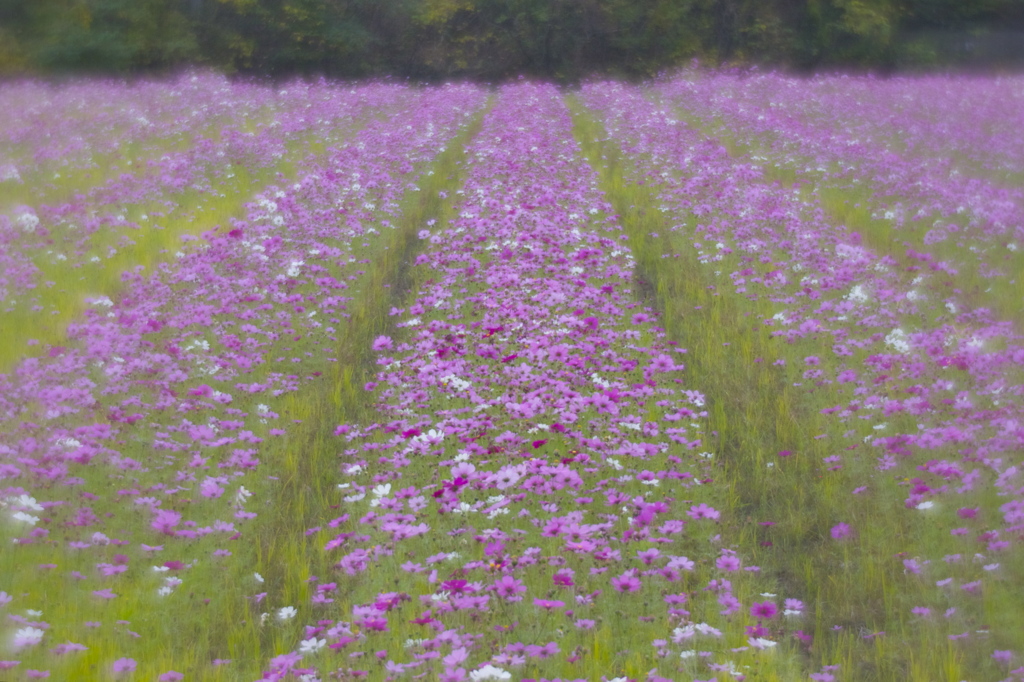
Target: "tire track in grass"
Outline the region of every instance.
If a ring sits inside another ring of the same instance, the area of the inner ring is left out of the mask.
[[[284,472],[269,501],[274,518],[264,523],[251,541],[256,549],[255,565],[266,581],[264,590],[277,590],[282,604],[307,604],[311,598],[307,578],[331,574],[332,561],[328,561],[316,539],[297,543],[298,530],[311,528],[326,508],[337,508],[338,491],[334,483],[338,464],[336,424],[369,421],[376,409],[368,400],[364,385],[374,377],[377,354],[372,348],[375,337],[392,332],[394,323],[388,311],[403,304],[414,282],[411,265],[424,243],[417,233],[426,225],[444,221],[451,207],[446,198],[447,191],[460,186],[466,169],[465,146],[479,131],[486,109],[452,140],[403,203],[403,210],[382,256],[375,259],[364,280],[363,293],[350,307],[350,314],[335,346],[338,361],[332,365],[333,371],[316,389],[290,398],[282,415],[302,418],[302,424],[291,433],[282,453]],[[294,633],[278,630],[262,638],[260,649],[248,652],[252,666],[246,674],[259,675],[258,663],[269,653],[285,653]],[[259,620],[259,610],[251,610],[249,620]]]
[[[789,594],[807,594],[808,581],[796,573],[801,567],[780,566],[776,551],[768,552],[760,544],[767,536],[757,525],[758,510],[767,507],[776,493],[770,486],[752,485],[744,470],[765,467],[765,453],[787,449],[808,454],[798,460],[798,475],[813,475],[812,458],[824,452],[801,425],[814,416],[780,373],[753,359],[771,357],[778,351],[741,312],[733,300],[717,292],[713,281],[697,275],[705,268],[691,252],[683,251],[678,259],[662,258],[668,246],[660,236],[670,225],[659,207],[658,189],[629,179],[630,162],[576,97],[571,99],[577,139],[592,165],[601,174],[601,186],[623,226],[636,259],[636,276],[641,292],[662,315],[661,321],[669,337],[687,349],[687,379],[707,395],[712,441],[708,443],[727,481],[731,529],[739,535],[741,547]],[[824,522],[805,522],[794,528],[786,541],[773,534],[778,550],[787,554],[807,551],[806,536],[813,534],[812,527],[825,528]],[[790,502],[793,509],[803,510],[817,506],[816,491],[810,488]],[[802,513],[794,516],[805,521]]]
[[[954,650],[944,638],[917,631],[904,615],[915,602],[899,594],[903,570],[901,564],[862,553],[848,543],[839,545],[829,537],[837,522],[856,519],[867,549],[893,539],[875,537],[869,521],[879,510],[851,497],[848,511],[840,512],[843,475],[816,464],[833,453],[844,436],[842,426],[821,416],[822,399],[805,389],[792,388],[794,376],[757,360],[795,354],[782,349],[759,329],[756,307],[715,290],[716,281],[700,275],[708,269],[689,249],[655,236],[669,227],[658,207],[662,205],[657,189],[623,180],[625,160],[596,123],[578,112],[578,132],[596,166],[603,167],[604,185],[636,244],[638,264],[664,314],[668,332],[691,350],[689,367],[697,379],[696,385],[709,391],[713,427],[718,435],[717,452],[724,461],[745,538],[744,546],[786,586],[815,600],[815,647],[810,658],[826,665],[840,661],[860,679],[890,679],[916,671],[915,680],[939,674],[955,676],[964,665],[963,654]],[[887,530],[906,541],[921,531],[922,524],[907,518],[895,505]],[[875,646],[873,635],[897,619],[884,646]],[[922,662],[916,649],[924,647],[941,655]],[[767,520],[783,522],[777,527],[762,528],[757,523]],[[771,456],[777,452],[795,452],[797,456],[785,459]],[[846,631],[829,632],[836,623],[846,625]],[[678,260],[663,255],[678,251]],[[916,644],[902,647],[904,637]],[[763,542],[774,542],[768,549],[759,545]]]

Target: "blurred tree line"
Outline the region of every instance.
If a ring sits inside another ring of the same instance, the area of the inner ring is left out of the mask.
[[[595,72],[642,77],[694,58],[715,62],[765,62],[805,68],[841,66],[892,68],[949,59],[940,42],[965,35],[982,41],[986,32],[1014,28],[1024,33],[1024,0],[0,0],[0,73],[101,72],[137,73],[203,64],[233,72],[284,75],[302,73],[346,77],[392,74],[422,79],[462,77],[496,79],[522,73],[568,81]]]

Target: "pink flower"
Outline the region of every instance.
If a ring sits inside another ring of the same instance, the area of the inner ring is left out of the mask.
[[[639,590],[641,586],[641,582],[630,570],[620,575],[611,579],[611,583],[616,590],[620,592],[634,592]]]
[[[730,615],[740,609],[742,605],[740,601],[734,596],[728,593],[719,596],[717,602],[725,608],[719,612],[721,615]]]
[[[134,672],[137,666],[136,660],[129,658],[119,658],[113,664],[113,673]]]
[[[161,509],[157,511],[150,526],[161,533],[169,534],[173,534],[173,529],[181,520],[181,514],[174,511]]]
[[[77,643],[67,642],[67,643],[58,645],[49,651],[56,655],[60,655],[75,651],[83,651],[87,649],[85,646]]]
[[[760,603],[756,602],[751,605],[750,611],[751,617],[759,620],[762,619],[768,620],[773,618],[778,614],[778,610],[775,604],[771,602],[766,602]]]
[[[703,519],[717,520],[721,516],[718,511],[704,503],[693,506],[691,508],[687,513],[688,516],[696,520]]]
[[[524,583],[510,576],[506,575],[494,583],[494,588],[500,597],[510,602],[522,601],[521,594],[525,593],[527,589]]]
[[[158,677],[158,682],[180,682],[184,679],[184,675],[182,673],[175,671],[169,671],[162,674]]]

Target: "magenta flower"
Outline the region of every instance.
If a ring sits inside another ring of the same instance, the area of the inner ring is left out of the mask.
[[[550,600],[535,598],[534,601],[534,605],[549,611],[555,609],[562,608],[566,605],[563,601],[557,600]]]
[[[839,523],[831,529],[831,537],[836,540],[841,540],[849,537],[852,533],[851,527],[845,523]]]
[[[158,682],[180,682],[185,679],[182,673],[175,671],[169,671],[162,674],[158,677]]]
[[[771,602],[765,602],[761,603],[755,602],[751,605],[750,611],[751,617],[760,620],[769,620],[777,616],[778,610],[775,604]]]
[[[572,569],[564,568],[556,572],[553,577],[553,581],[556,585],[564,587],[571,587],[575,585],[573,578],[575,573]]]

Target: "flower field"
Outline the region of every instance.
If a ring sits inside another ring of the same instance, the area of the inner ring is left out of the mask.
[[[1024,293],[1023,78],[786,78],[776,74],[687,71],[642,86],[593,80],[572,91],[522,80],[497,87],[298,82],[266,87],[199,73],[161,82],[0,85],[0,679],[111,680],[817,680],[1024,680]]]

